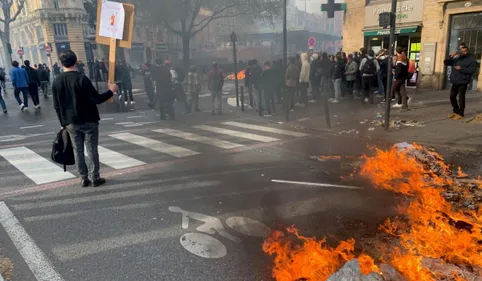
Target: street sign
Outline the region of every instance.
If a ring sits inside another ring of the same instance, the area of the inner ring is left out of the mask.
[[[46,44],[45,47],[45,51],[47,55],[50,55],[52,50],[49,44]]]
[[[17,51],[17,53],[21,58],[24,54],[24,52],[23,48],[19,48]]]
[[[308,46],[311,48],[315,46],[317,42],[315,38],[314,37],[310,37],[308,40]]]
[[[347,9],[347,4],[343,3],[335,3],[335,0],[328,0],[326,4],[322,4],[321,7],[321,11],[326,12],[327,12],[328,19],[329,18],[334,18],[335,12],[336,11],[346,11]]]

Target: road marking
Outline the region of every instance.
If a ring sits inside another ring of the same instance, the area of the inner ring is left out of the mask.
[[[101,121],[105,121],[112,120],[115,118],[102,118]]]
[[[141,118],[145,117],[141,115],[136,115],[134,116],[127,116],[127,119]]]
[[[180,239],[180,243],[186,250],[195,255],[200,257],[214,259],[218,259],[223,257],[227,255],[227,251],[226,246],[216,239],[208,235],[200,233],[188,233],[183,235]]]
[[[211,97],[211,94],[201,94],[200,93],[199,98],[210,97]]]
[[[137,93],[144,92],[145,94],[145,90],[141,89],[132,89],[132,93]]]
[[[263,238],[268,236],[272,230],[268,226],[258,221],[245,217],[229,217],[226,221],[227,225],[234,230],[240,233],[248,236],[259,237]]]
[[[317,183],[307,182],[293,181],[277,180],[273,179],[270,181],[277,183],[282,183],[293,184],[310,186],[325,187],[333,187],[347,189],[362,189],[364,188],[354,186],[340,185],[333,184]]]
[[[218,147],[224,149],[232,149],[237,148],[244,147],[244,145],[239,144],[208,137],[198,135],[186,132],[184,132],[172,129],[158,129],[152,131],[172,136],[181,138],[192,141],[206,144]]]
[[[140,166],[145,165],[146,163],[135,159],[117,152],[111,150],[101,146],[98,146],[98,149],[100,157],[100,162],[112,168],[117,169],[122,169]]]
[[[22,146],[23,147],[18,147],[0,150],[0,155],[21,172],[37,184],[45,184],[68,179],[75,178],[73,174],[66,172],[60,167],[44,158],[26,147]]]
[[[65,281],[56,270],[52,266],[40,248],[39,248],[4,202],[0,202],[0,223],[3,227],[14,244],[37,280],[38,281]]]
[[[20,127],[21,130],[26,129],[39,128],[45,126],[43,125],[32,125],[34,126],[30,126]]]
[[[156,151],[173,156],[179,158],[196,155],[200,154],[200,153],[192,150],[172,145],[159,141],[129,133],[122,133],[118,134],[110,135],[111,137],[131,143],[137,145]]]
[[[232,126],[243,128],[260,131],[268,132],[278,134],[291,136],[298,137],[303,137],[308,136],[308,134],[291,131],[284,130],[268,127],[255,125],[251,124],[236,122],[225,122],[221,124]]]
[[[240,138],[243,138],[256,141],[265,142],[265,143],[279,141],[279,139],[248,133],[220,128],[204,125],[200,125],[198,126],[194,126],[194,128],[196,128],[216,133],[221,134],[228,135]]]

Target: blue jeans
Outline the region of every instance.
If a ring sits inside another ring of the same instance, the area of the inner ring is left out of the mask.
[[[68,131],[71,139],[74,152],[75,161],[80,175],[82,179],[89,179],[95,180],[100,177],[99,171],[100,169],[100,165],[98,149],[99,135],[99,123],[84,123],[82,124],[70,124],[66,126],[67,131]],[[89,160],[89,170],[85,160],[84,147],[85,146]]]
[[[28,93],[29,95],[28,87],[23,87],[19,88],[15,87],[14,92],[15,99],[16,99],[19,105],[24,104],[26,108],[27,106],[28,108]],[[20,92],[22,92],[23,96],[23,103],[19,96]]]
[[[383,79],[383,75],[382,71],[378,71],[377,75],[378,85],[378,94],[381,95],[385,96],[384,94]]]
[[[4,112],[5,110],[6,112],[7,108],[6,105],[1,93],[1,86],[0,89],[0,104]]]

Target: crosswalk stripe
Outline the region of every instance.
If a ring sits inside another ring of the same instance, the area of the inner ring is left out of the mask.
[[[204,125],[193,126],[195,128],[212,132],[220,134],[228,135],[236,137],[241,138],[257,141],[268,143],[271,142],[279,141],[280,140],[275,138],[248,133],[232,130],[221,128]]]
[[[268,132],[283,135],[285,135],[297,137],[303,137],[308,136],[308,134],[291,131],[262,126],[256,125],[237,122],[225,122],[221,124],[232,126],[243,128],[260,131]]]
[[[114,169],[123,169],[140,166],[145,165],[146,163],[130,157],[117,152],[111,150],[101,146],[98,146],[98,150],[100,159],[100,162]]]
[[[63,169],[26,147],[22,146],[23,147],[17,147],[0,150],[0,155],[4,158],[21,172],[37,184],[42,184],[75,178],[73,174],[64,171]]]
[[[207,137],[194,134],[186,132],[184,132],[172,129],[158,129],[152,131],[172,136],[181,138],[192,141],[206,144],[218,147],[224,149],[231,149],[243,147],[244,145],[239,144],[226,141],[214,138]]]
[[[196,155],[200,154],[200,153],[192,150],[172,145],[159,141],[129,133],[122,133],[118,134],[110,135],[111,137],[124,141],[137,145],[156,151],[173,156],[179,158]]]

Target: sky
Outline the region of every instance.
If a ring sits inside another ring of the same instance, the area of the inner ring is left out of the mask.
[[[296,4],[299,10],[305,10],[305,1],[306,1],[306,6],[307,12],[314,13],[321,13],[320,8],[321,8],[321,4],[326,3],[327,3],[327,0],[301,0],[296,0]],[[341,0],[335,0],[336,3],[342,3],[345,1]]]

